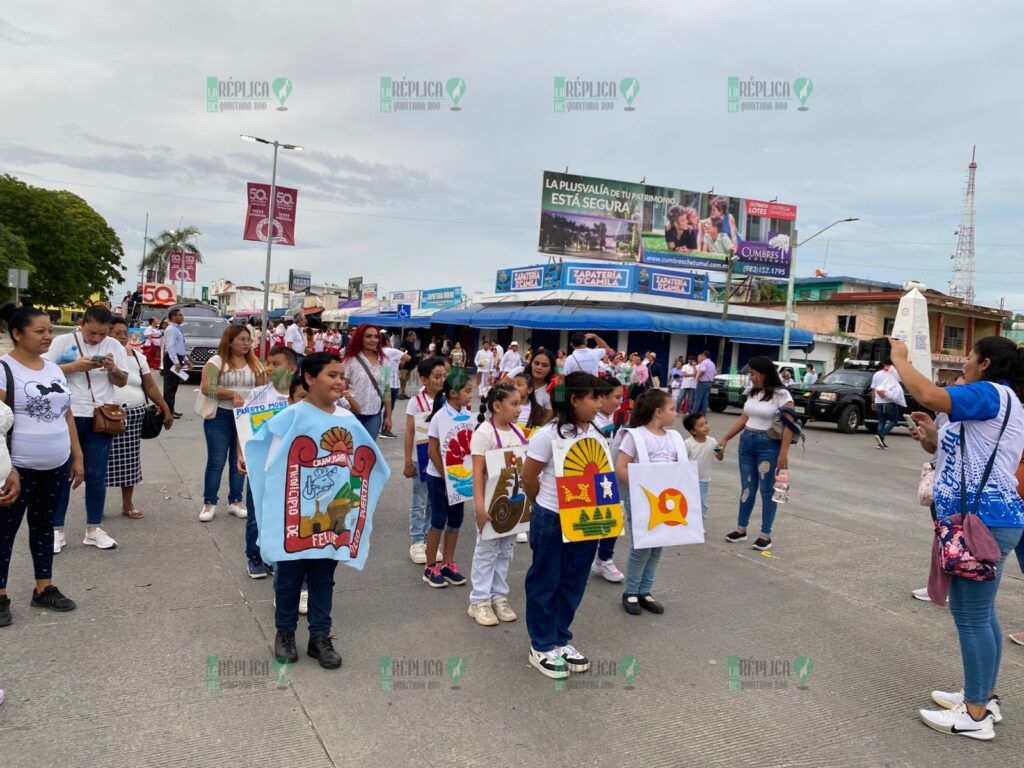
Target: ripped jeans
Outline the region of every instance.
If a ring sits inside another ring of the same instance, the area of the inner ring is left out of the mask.
[[[762,506],[761,536],[770,537],[777,506],[772,499],[777,461],[781,446],[781,441],[771,439],[766,433],[744,430],[741,436],[738,457],[741,479],[741,493],[738,516],[738,528],[745,530],[750,520],[758,492],[760,491]]]

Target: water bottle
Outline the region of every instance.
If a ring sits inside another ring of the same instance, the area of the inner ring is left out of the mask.
[[[790,474],[788,469],[780,469],[776,471],[773,496],[772,498],[775,503],[782,504],[786,503],[788,500],[790,484]]]

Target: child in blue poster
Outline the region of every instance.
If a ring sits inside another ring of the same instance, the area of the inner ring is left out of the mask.
[[[300,592],[304,579],[309,586],[307,653],[327,669],[336,669],[343,663],[330,638],[334,575],[338,560],[362,571],[368,555],[373,509],[391,473],[384,458],[362,425],[348,412],[335,405],[343,390],[343,368],[339,356],[321,351],[304,358],[301,376],[308,394],[304,401],[290,406],[271,420],[247,444],[245,453],[259,524],[259,545],[263,561],[275,562],[276,627],[275,654],[280,662],[298,660],[295,638]]]

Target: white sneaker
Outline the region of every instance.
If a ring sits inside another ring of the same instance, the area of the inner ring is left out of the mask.
[[[214,505],[204,504],[204,505],[199,515],[199,520],[202,522],[208,522],[213,520],[216,513],[216,506]]]
[[[596,558],[591,567],[592,573],[599,574],[606,580],[613,583],[619,583],[624,580],[624,576],[617,568],[612,560],[602,561]]]
[[[66,539],[64,529],[54,529],[54,537],[53,554],[59,554],[66,545]]]
[[[931,602],[927,587],[913,590],[912,594],[915,599],[927,602]]]
[[[516,543],[528,543],[529,539],[528,537],[528,533],[524,532],[516,534]]]
[[[995,737],[993,716],[990,712],[980,721],[975,721],[967,711],[964,703],[952,709],[934,710],[919,710],[919,714],[924,723],[935,730],[980,740],[991,740]]]
[[[576,673],[587,672],[590,668],[590,661],[572,645],[566,645],[556,650],[563,658],[570,672]]]
[[[490,602],[484,602],[476,604],[470,604],[467,614],[479,624],[483,626],[495,626],[499,624],[499,621],[493,610]]]
[[[548,652],[541,652],[530,647],[529,663],[544,675],[553,679],[566,679],[569,675],[569,670],[566,662],[560,654],[560,649],[556,649]]]
[[[228,505],[228,513],[239,519],[247,519],[247,510],[244,504],[235,502]]]
[[[308,590],[302,589],[300,592],[298,611],[300,615],[306,615],[308,612],[308,599],[309,595]]]
[[[511,607],[507,597],[502,597],[492,600],[492,609],[499,620],[505,622],[511,622],[517,620],[518,616]]]
[[[412,562],[416,564],[426,564],[426,546],[425,542],[414,542],[409,549],[409,555]]]
[[[960,706],[964,703],[964,692],[962,688],[961,690],[954,692],[948,692],[936,690],[931,692],[931,697],[934,702],[945,709],[953,709]],[[992,716],[995,723],[1000,723],[1003,719],[1001,712],[1001,703],[997,697],[992,697],[987,704],[987,709]]]
[[[117,547],[117,542],[99,527],[95,527],[91,531],[87,530],[83,543],[85,545],[95,546],[100,549],[113,549]]]

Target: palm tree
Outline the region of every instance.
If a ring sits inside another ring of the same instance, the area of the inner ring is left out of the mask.
[[[164,282],[168,260],[170,253],[177,251],[194,255],[197,263],[203,263],[202,255],[199,250],[191,241],[202,234],[197,227],[191,225],[177,229],[166,230],[155,238],[151,237],[147,239],[147,245],[149,249],[140,266],[140,270],[154,270],[157,274],[157,282]]]

